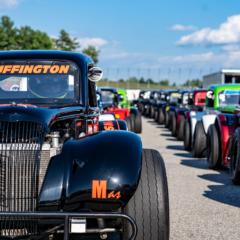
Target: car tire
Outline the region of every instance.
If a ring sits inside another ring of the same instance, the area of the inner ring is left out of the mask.
[[[134,132],[138,134],[142,133],[142,118],[140,112],[139,112],[135,115],[134,116]]]
[[[216,124],[213,124],[209,126],[209,127],[207,135],[207,159],[208,167],[211,169],[219,169],[221,166],[221,159],[220,144],[218,131],[215,125]]]
[[[192,149],[192,140],[191,127],[190,122],[186,119],[184,122],[184,138],[183,136],[184,144],[184,149],[188,151],[191,151]]]
[[[153,106],[151,106],[150,111],[150,118],[154,118],[154,116],[155,110]]]
[[[169,205],[168,190],[166,172],[164,162],[161,156],[157,151],[153,150],[143,150],[142,164],[142,168],[141,175],[137,190],[134,195],[125,208],[124,211],[127,215],[131,216],[136,223],[138,230],[136,240],[169,240]],[[130,229],[129,225],[125,225],[123,233],[123,239],[125,240],[129,239],[130,234]]]
[[[176,137],[177,133],[176,124],[176,116],[174,112],[170,114],[171,118],[170,116],[171,120],[170,121],[171,126],[170,129],[171,127],[171,132],[173,137]]]
[[[154,117],[155,122],[158,122],[158,118],[159,112],[158,110],[155,110]]]
[[[127,117],[125,121],[126,121],[128,130],[130,131],[134,130],[132,128],[132,121],[131,117]]]
[[[165,121],[165,127],[168,128],[169,128],[170,121],[170,117],[169,112],[165,112],[165,119],[164,117]]]
[[[185,120],[184,116],[180,116],[179,129],[177,131],[177,140],[182,141],[184,138],[184,126]]]
[[[201,158],[204,157],[207,145],[207,137],[205,133],[203,124],[200,120],[196,125],[194,134],[194,138],[192,152],[193,157],[197,158]]]
[[[232,146],[230,150],[230,155],[231,153],[230,160],[230,171],[231,177],[233,184],[238,185],[240,185],[240,129],[237,129],[233,137],[232,144]]]
[[[162,109],[157,110],[159,111],[158,116],[158,122],[159,124],[163,124],[164,122],[164,114]]]

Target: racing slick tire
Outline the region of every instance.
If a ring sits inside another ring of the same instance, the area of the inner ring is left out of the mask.
[[[137,113],[137,114],[133,116],[134,118],[134,128],[133,126],[134,132],[139,134],[142,133],[142,118],[140,112]]]
[[[207,135],[207,159],[208,167],[211,169],[219,169],[221,166],[220,142],[219,140],[218,131],[215,125],[213,124],[209,126],[209,127]]]
[[[127,127],[129,131],[132,131],[132,121],[131,117],[127,117],[125,120],[127,124]]]
[[[240,129],[238,129],[234,135],[232,142],[232,146],[230,151],[231,153],[230,161],[230,171],[231,177],[233,184],[238,185],[240,185]]]
[[[203,124],[200,120],[196,125],[194,134],[194,138],[192,152],[193,157],[197,158],[201,158],[204,157],[206,148],[207,146],[207,137],[205,133]]]
[[[155,110],[153,106],[151,106],[150,109],[150,118],[154,118],[154,116]]]
[[[175,113],[171,113],[170,116],[170,125],[171,133],[173,137],[176,137],[177,134],[176,123],[177,125],[176,121],[176,117]]]
[[[157,122],[158,122],[158,118],[159,112],[158,110],[155,110],[154,116],[154,120]]]
[[[186,119],[184,122],[184,138],[183,136],[184,144],[184,149],[188,151],[191,151],[192,149],[191,129],[190,122]]]
[[[158,115],[158,122],[159,124],[163,124],[164,122],[164,114],[162,109],[159,109],[158,112],[159,112]]]
[[[132,198],[128,203],[124,210],[125,213],[130,216],[135,220],[138,230],[136,240],[169,240],[169,205],[168,190],[166,172],[164,162],[161,156],[158,152],[154,150],[147,150],[143,150],[142,164],[142,168],[141,175],[137,190]],[[126,225],[123,232],[123,240],[129,239],[130,234],[130,227]]]
[[[165,121],[165,127],[168,128],[169,128],[170,122],[170,117],[169,112],[166,111],[165,114],[165,119],[164,117]]]
[[[184,126],[185,120],[184,116],[180,116],[179,130],[178,128],[177,133],[177,140],[182,141],[184,138]]]

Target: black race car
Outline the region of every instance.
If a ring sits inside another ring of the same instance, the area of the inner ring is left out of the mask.
[[[0,239],[42,239],[46,240],[55,239],[131,239],[146,240],[151,238],[155,240],[165,240],[169,238],[169,211],[167,182],[164,163],[159,153],[153,150],[143,150],[141,140],[137,135],[126,130],[126,124],[123,120],[114,119],[112,115],[100,115],[97,103],[96,82],[101,77],[102,73],[100,69],[95,67],[91,59],[79,53],[55,51],[6,51],[0,53],[0,233]]]

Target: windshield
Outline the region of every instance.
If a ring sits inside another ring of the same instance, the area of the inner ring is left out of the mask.
[[[106,90],[101,90],[102,98],[102,100],[103,104],[107,105],[111,105],[115,103],[114,102],[115,95],[112,91]]]
[[[6,62],[0,64],[0,101],[6,103],[10,103],[14,102],[19,103],[42,104],[45,103],[49,104],[64,103],[77,103],[77,92],[75,91],[75,87],[78,83],[79,70],[75,64],[69,62],[51,61],[37,61],[24,61]]]
[[[181,97],[181,94],[176,92],[172,93],[170,95],[170,103],[178,103],[178,101]]]
[[[219,93],[219,106],[221,107],[230,105],[234,105],[239,106],[240,104],[240,90],[224,90]]]

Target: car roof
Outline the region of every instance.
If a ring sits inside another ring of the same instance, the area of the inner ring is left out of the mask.
[[[12,50],[10,51],[0,51],[0,61],[3,60],[13,60],[17,59],[18,60],[35,59],[39,59],[60,60],[68,60],[73,61],[78,63],[83,61],[89,64],[93,64],[93,62],[91,58],[86,55],[83,54],[78,52],[65,51],[55,50]]]

